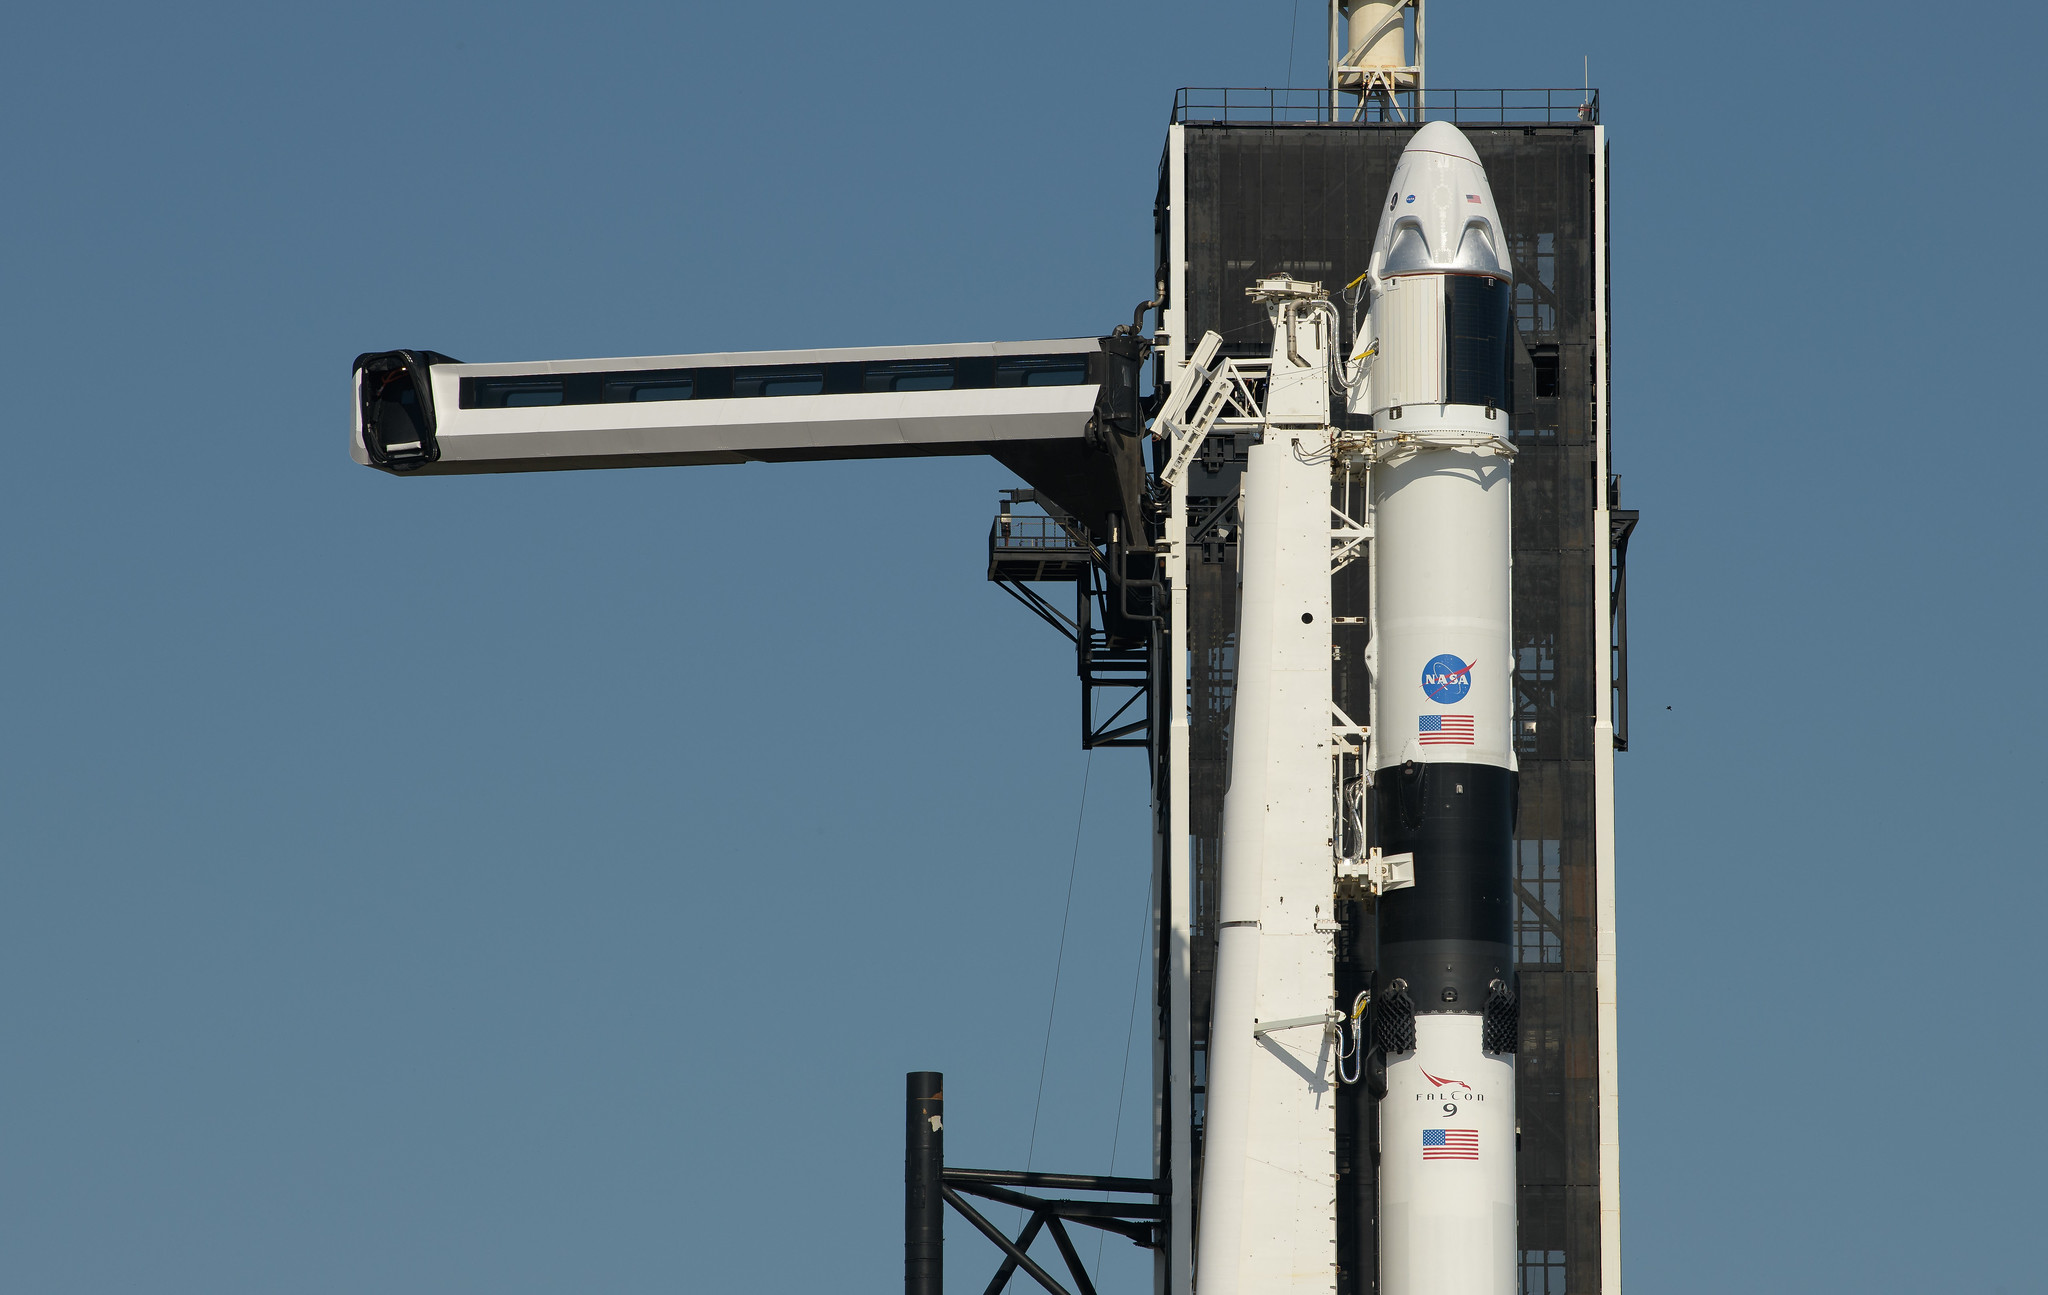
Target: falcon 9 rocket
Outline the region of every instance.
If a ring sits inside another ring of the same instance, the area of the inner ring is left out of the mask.
[[[1371,303],[1353,357],[1352,407],[1373,415],[1375,540],[1371,652],[1374,804],[1381,848],[1414,856],[1414,885],[1382,894],[1377,905],[1379,961],[1374,984],[1374,1041],[1384,1056],[1386,1092],[1380,1103],[1380,1289],[1387,1295],[1512,1295],[1516,1282],[1514,1055],[1518,1019],[1512,941],[1512,839],[1517,777],[1512,728],[1510,397],[1512,268],[1497,209],[1479,158],[1457,127],[1437,121],[1416,132],[1397,164],[1370,262]]]

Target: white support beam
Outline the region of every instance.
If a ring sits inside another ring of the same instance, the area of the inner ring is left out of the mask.
[[[1158,1174],[1171,1180],[1168,1241],[1161,1268],[1165,1295],[1192,1295],[1194,1280],[1195,1205],[1197,1186],[1193,1170],[1192,1015],[1192,859],[1190,853],[1190,704],[1186,490],[1184,480],[1171,488],[1164,563],[1170,596],[1171,649],[1167,669],[1169,811],[1166,850],[1169,889],[1168,948],[1164,959],[1168,980],[1168,1059],[1161,1081],[1167,1088],[1171,1125],[1162,1132],[1168,1154],[1161,1157]],[[1172,125],[1167,140],[1169,228],[1167,305],[1159,312],[1167,370],[1177,370],[1187,359],[1184,324],[1187,292],[1185,126]]]
[[[1096,406],[1100,383],[1089,376],[1102,351],[1095,337],[1044,341],[705,354],[488,364],[432,363],[427,370],[438,458],[414,470],[426,476],[462,473],[989,453],[1020,442],[1080,441]],[[364,443],[364,404],[360,388],[352,405],[351,454],[359,464],[373,461]],[[358,369],[358,388],[372,377]]]
[[[1608,495],[1611,406],[1608,347],[1607,178],[1604,125],[1594,127],[1594,218],[1595,422],[1594,608],[1597,686],[1593,749],[1595,785],[1595,886],[1597,1077],[1598,1107],[1601,1295],[1621,1295],[1621,1283],[1616,868],[1613,695],[1612,691],[1611,522]]]
[[[1162,1055],[1155,1061],[1155,1176],[1170,1180],[1168,1244],[1159,1259],[1154,1283],[1162,1295],[1191,1295],[1193,1219],[1191,1040],[1191,816],[1189,767],[1191,739],[1189,707],[1187,509],[1185,482],[1173,485],[1162,540],[1162,574],[1168,598],[1168,645],[1163,696],[1166,777],[1161,793],[1167,797],[1166,834],[1160,849],[1165,946],[1156,964],[1165,970],[1168,1008],[1162,1027]]]

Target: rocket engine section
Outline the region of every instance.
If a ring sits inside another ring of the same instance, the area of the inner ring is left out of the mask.
[[[1380,845],[1388,854],[1413,853],[1415,883],[1378,900],[1379,960],[1374,989],[1374,1041],[1386,1058],[1386,1094],[1380,1104],[1381,1290],[1387,1295],[1512,1295],[1516,1288],[1517,1211],[1514,1058],[1518,1029],[1512,938],[1512,841],[1516,792],[1510,616],[1511,444],[1503,411],[1510,408],[1512,270],[1495,203],[1480,161],[1460,131],[1440,121],[1419,129],[1397,164],[1369,267],[1370,304],[1350,366],[1352,408],[1373,413],[1375,534],[1371,657],[1374,797]]]

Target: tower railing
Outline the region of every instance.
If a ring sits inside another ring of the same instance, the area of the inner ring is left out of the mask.
[[[1185,87],[1176,91],[1171,123],[1177,124],[1393,126],[1418,124],[1407,101],[1414,92],[1402,91],[1392,104],[1342,91],[1334,108],[1329,86],[1298,88],[1252,87]],[[1448,89],[1431,88],[1424,91],[1420,121],[1445,121],[1461,125],[1593,125],[1599,122],[1599,90],[1589,88],[1538,88]]]

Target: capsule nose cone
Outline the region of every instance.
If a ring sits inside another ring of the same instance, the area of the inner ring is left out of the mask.
[[[1405,147],[1404,152],[1421,151],[1444,153],[1478,165],[1479,159],[1471,144],[1459,129],[1448,122],[1434,121],[1426,124],[1414,135]]]
[[[1474,274],[1492,277],[1512,277],[1510,254],[1483,165],[1468,138],[1454,124],[1440,121],[1425,124],[1413,134],[1397,163],[1373,253],[1372,272],[1381,277],[1428,273]]]

